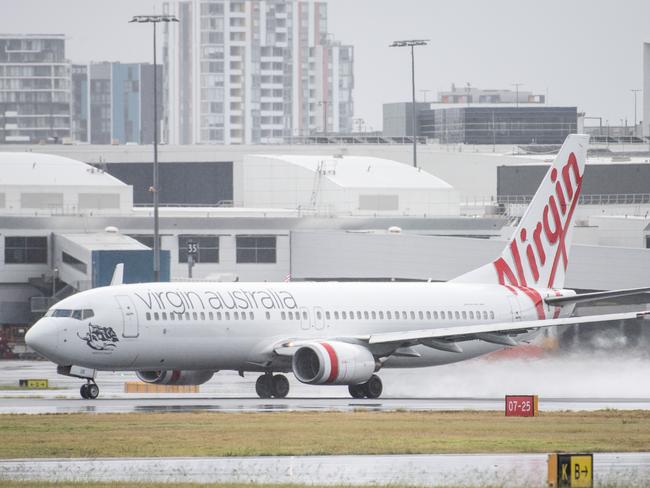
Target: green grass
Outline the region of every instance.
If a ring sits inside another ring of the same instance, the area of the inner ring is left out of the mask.
[[[537,418],[507,418],[500,412],[368,412],[182,413],[0,415],[0,458],[218,456],[364,454],[473,453],[544,453],[558,451],[610,452],[615,451],[650,451],[650,411],[615,411],[607,410],[595,412],[565,412],[543,413]]]

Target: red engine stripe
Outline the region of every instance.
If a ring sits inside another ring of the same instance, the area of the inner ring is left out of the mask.
[[[338,358],[336,353],[333,347],[329,344],[325,342],[321,342],[322,345],[326,350],[329,356],[331,368],[330,374],[328,378],[325,383],[331,383],[337,379],[339,371]]]

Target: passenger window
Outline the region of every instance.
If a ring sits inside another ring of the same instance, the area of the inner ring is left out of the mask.
[[[376,313],[377,312],[373,311],[371,313],[371,317],[374,321],[376,318]]]
[[[433,313],[433,318],[436,320],[438,320],[438,313],[439,312],[435,311]]]
[[[386,313],[387,319],[390,319],[388,320],[392,319],[391,311],[387,311]]]
[[[205,314],[204,312],[200,312],[200,318],[203,322],[205,319]]]
[[[173,321],[175,320],[176,314],[173,312],[171,312],[170,315],[170,320]]]
[[[494,311],[490,311],[490,319],[495,319],[495,316]]]
[[[266,311],[265,315],[267,320],[270,320],[270,312]]]
[[[293,313],[294,312],[290,311],[288,313],[288,318],[291,320],[293,320]]]
[[[457,310],[455,313],[455,317],[458,321],[460,318],[460,314]]]
[[[452,311],[448,311],[447,314],[447,315],[449,319],[453,319],[453,315]]]
[[[480,320],[481,318],[481,313],[480,311],[476,311],[475,313],[476,319]]]
[[[384,319],[384,315],[383,311],[379,311],[378,313],[379,315],[379,319],[382,320]]]
[[[408,317],[407,313],[406,311],[402,311],[402,317],[405,321]]]
[[[411,311],[410,314],[411,321],[412,320],[416,319],[415,318],[415,312]]]
[[[221,312],[217,312],[217,320],[220,320],[218,321],[222,320],[222,317]]]
[[[345,320],[347,319],[347,315],[346,311],[342,311],[341,316],[342,314],[342,319]]]
[[[431,313],[430,311],[426,311],[426,316],[427,320],[430,320],[431,318]]]
[[[151,313],[147,312],[146,315],[146,320],[149,321],[151,320]]]
[[[364,311],[364,319],[368,320],[369,319],[369,315],[368,311]]]
[[[158,312],[155,312],[154,314],[154,318],[155,320],[159,320],[159,316]]]
[[[473,311],[469,311],[469,317],[470,319],[474,319],[474,315]]]
[[[354,311],[350,311],[349,313],[349,317],[352,321],[354,318]]]
[[[358,311],[356,312],[357,316],[357,319],[360,320],[362,319],[362,315],[360,311]]]
[[[338,320],[339,318],[339,313],[338,311],[334,311],[334,316],[335,320]]]
[[[234,311],[233,314],[233,319],[235,320],[239,320],[239,313],[236,311]]]
[[[225,320],[229,321],[230,319],[230,314],[229,312],[225,312],[224,314],[225,318]]]
[[[210,321],[212,321],[214,317],[213,314],[213,312],[209,312],[208,315]]]
[[[190,314],[191,313],[187,312],[185,314],[185,320],[188,321],[190,320]]]
[[[466,311],[462,311],[462,317],[464,320],[467,319],[467,315]]]
[[[167,320],[167,316],[166,312],[162,312],[162,320],[166,321]]]
[[[330,320],[330,311],[326,311],[325,314],[326,319],[329,320]]]
[[[303,318],[303,320],[307,320],[308,318],[307,312],[305,311],[302,312]]]
[[[193,312],[192,314],[194,322],[195,321],[199,320],[198,319],[198,315],[197,312]]]
[[[250,320],[254,320],[254,315],[252,311],[250,311],[249,314],[249,318]]]
[[[486,320],[488,319],[488,316],[487,311],[483,311],[483,319]]]
[[[286,314],[283,310],[281,313],[281,318],[282,320],[286,320]]]
[[[316,314],[318,320],[319,318],[319,321],[322,317],[322,315],[320,311],[317,311]]]
[[[418,314],[419,319],[422,320],[424,319],[424,316],[422,311],[419,311]]]
[[[445,312],[443,311],[441,311],[440,314],[442,320],[445,320],[446,316],[445,317]]]

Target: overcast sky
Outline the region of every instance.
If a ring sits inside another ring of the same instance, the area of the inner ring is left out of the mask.
[[[369,0],[329,0],[329,30],[337,39],[355,46],[355,117],[364,119],[375,129],[381,128],[381,106],[383,102],[410,100],[410,60],[407,49],[387,48],[392,39],[429,38],[432,44],[416,49],[416,88],[419,99],[425,95],[419,90],[431,90],[427,96],[431,101],[436,91],[449,88],[452,82],[486,88],[510,88],[513,83],[523,83],[521,89],[546,94],[553,105],[576,105],[589,116],[601,116],[616,125],[626,117],[631,125],[634,119],[633,88],[642,88],[642,43],[650,40],[650,1],[646,0]],[[145,26],[127,23],[133,14],[161,11],[159,0],[1,0],[0,33],[63,33],[68,37],[67,56],[72,62],[103,61],[139,62],[151,60],[151,30]],[[638,95],[638,120],[642,112],[642,93]]]

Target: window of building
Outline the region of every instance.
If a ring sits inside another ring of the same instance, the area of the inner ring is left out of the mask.
[[[236,259],[237,263],[276,263],[276,236],[236,236]]]
[[[195,243],[197,248],[194,257],[195,263],[219,263],[219,235],[179,235],[178,238],[178,263],[187,263],[188,259],[189,243]]]
[[[87,272],[87,264],[82,261],[78,259],[63,251],[62,254],[62,260],[63,262],[84,274]]]
[[[48,252],[47,245],[47,237],[33,237],[5,236],[5,264],[12,264],[41,263],[47,263]]]

